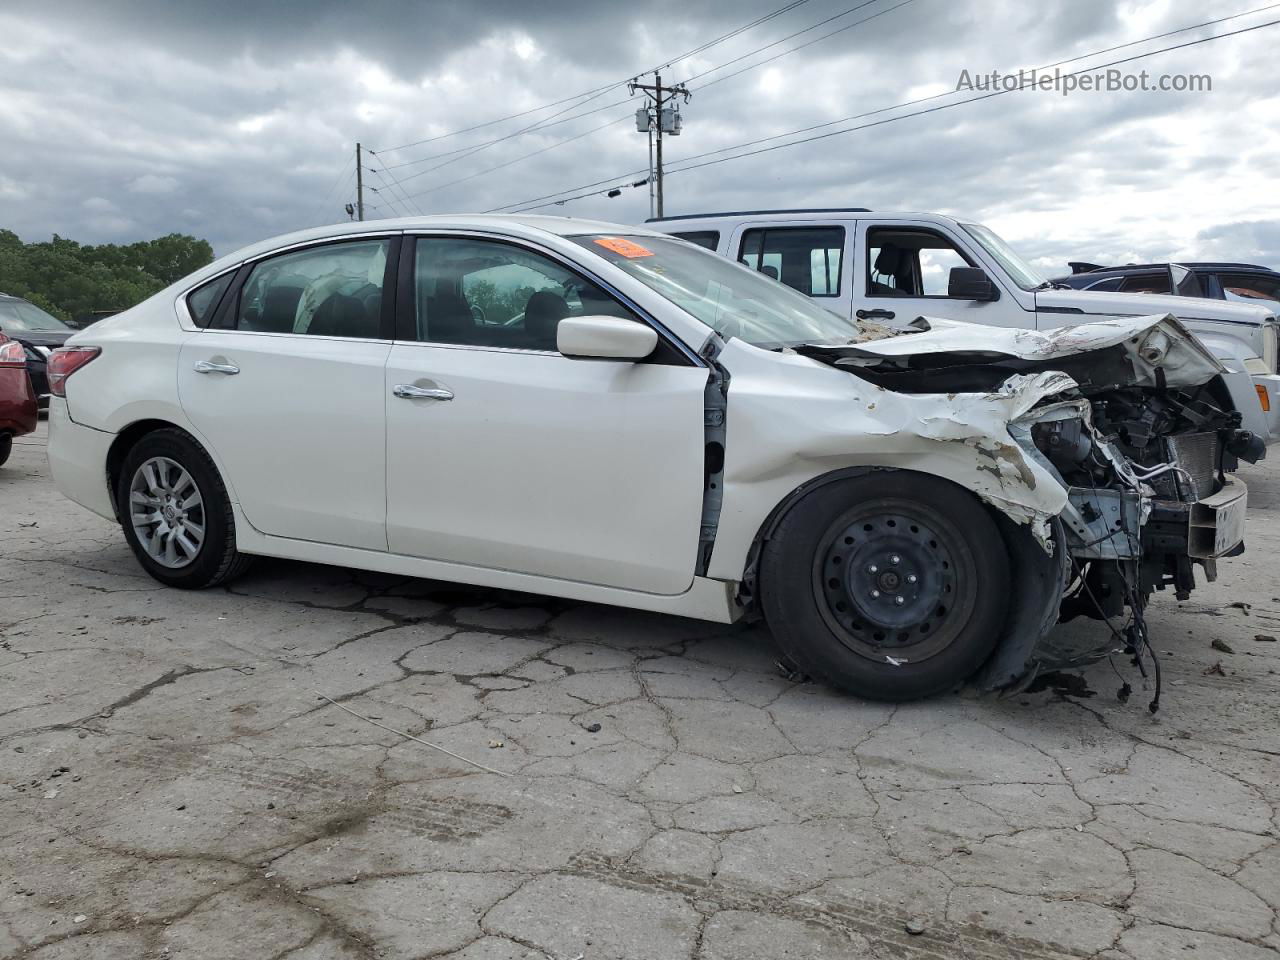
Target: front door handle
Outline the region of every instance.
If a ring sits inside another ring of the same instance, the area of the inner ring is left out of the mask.
[[[204,374],[217,373],[228,375],[235,375],[240,372],[240,368],[234,364],[228,363],[221,363],[203,360],[195,361],[194,370],[198,373]]]
[[[878,319],[891,320],[895,318],[895,313],[889,310],[879,308],[869,310],[861,309],[857,310],[855,316],[859,319]]]
[[[447,389],[439,388],[425,388],[410,384],[396,384],[392,392],[397,397],[407,399],[428,399],[440,401],[448,401],[454,399],[454,394]]]

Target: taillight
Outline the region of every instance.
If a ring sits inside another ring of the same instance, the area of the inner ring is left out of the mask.
[[[26,368],[26,358],[25,349],[22,344],[16,341],[9,340],[0,344],[0,368]]]
[[[50,391],[54,396],[65,397],[65,381],[69,376],[99,355],[102,350],[98,347],[63,347],[55,350],[47,360],[46,371]]]

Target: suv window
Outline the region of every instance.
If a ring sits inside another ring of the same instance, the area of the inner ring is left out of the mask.
[[[1112,277],[1087,285],[1081,288],[1082,289],[1093,291],[1103,291],[1110,292],[1119,290],[1124,279],[1123,277]]]
[[[672,235],[713,251],[717,249],[720,236],[719,231],[710,230],[706,231],[677,232]]]
[[[1170,279],[1167,272],[1162,271],[1157,273],[1147,273],[1125,276],[1120,287],[1120,292],[1158,294],[1170,294]]]
[[[1219,280],[1223,289],[1226,299],[1252,302],[1271,301],[1260,305],[1273,307],[1275,303],[1280,302],[1280,279],[1253,274],[1225,274],[1219,274]]]
[[[949,239],[933,231],[895,227],[869,228],[867,236],[868,280],[866,295],[883,297],[948,297],[951,269],[976,266]]]
[[[632,319],[636,317],[601,288],[553,260],[513,244],[468,238],[417,237],[415,267],[416,339],[428,342],[556,352],[556,329],[560,320],[570,316],[606,315]]]
[[[205,283],[193,290],[187,297],[187,306],[193,322],[200,327],[207,327],[210,322],[223,294],[233,279],[235,271],[231,271]]]
[[[382,296],[390,240],[384,239],[337,242],[272,257],[255,265],[246,280],[239,296],[235,325],[238,330],[374,339],[382,337]]]
[[[786,227],[746,230],[740,242],[739,259],[752,269],[765,274],[810,297],[839,296],[841,269],[845,235],[843,227]]]

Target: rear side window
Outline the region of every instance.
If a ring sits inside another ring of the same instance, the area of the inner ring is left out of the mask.
[[[187,304],[190,315],[195,324],[200,327],[208,326],[223,295],[234,277],[234,270],[205,283],[198,287],[187,296]]]
[[[801,228],[788,227],[748,230],[743,234],[738,258],[749,267],[812,297],[839,296],[845,233],[843,227],[815,227]]]
[[[1273,309],[1280,303],[1280,278],[1274,278],[1253,274],[1218,274],[1226,299],[1255,303]]]
[[[382,303],[390,240],[376,239],[328,244],[274,257],[257,263],[243,284],[236,312],[235,328],[247,331],[374,339],[382,337]]]
[[[673,233],[672,235],[712,251],[716,250],[718,246],[720,235],[718,231],[696,231]]]
[[[1140,274],[1126,276],[1123,280],[1120,288],[1122,292],[1155,294],[1166,295],[1170,293],[1170,280],[1167,271],[1158,273]]]

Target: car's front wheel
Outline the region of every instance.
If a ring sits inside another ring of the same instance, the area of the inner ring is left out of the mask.
[[[760,562],[760,588],[765,619],[784,653],[804,671],[856,695],[879,700],[902,701],[934,695],[956,687],[975,673],[993,650],[1006,619],[1010,586],[1009,558],[997,526],[977,498],[953,484],[931,476],[903,471],[880,471],[827,484],[804,497],[787,512],[764,547]]]
[[[169,586],[192,589],[214,586],[241,574],[251,559],[236,550],[233,515],[225,486],[209,456],[187,433],[172,427],[144,435],[125,456],[116,483],[116,501],[125,536],[138,560],[151,576]]]

